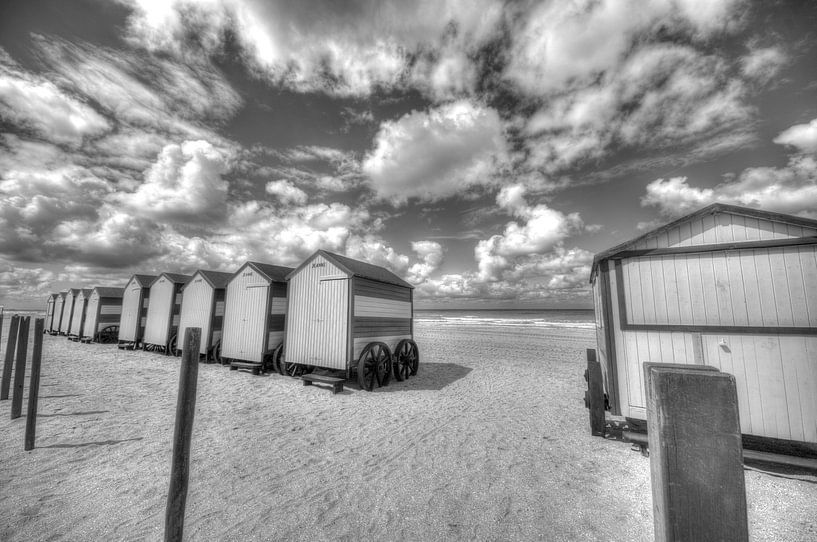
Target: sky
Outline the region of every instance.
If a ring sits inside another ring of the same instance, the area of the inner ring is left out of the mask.
[[[0,304],[16,308],[44,307],[48,294],[72,287],[123,286],[133,273],[234,271],[247,260],[294,266],[320,248],[384,266],[414,284],[416,308],[591,308],[589,273],[593,255],[708,204],[718,201],[817,219],[817,3],[808,1],[620,0],[527,1],[464,0],[394,1],[128,0],[3,0],[0,4]]]

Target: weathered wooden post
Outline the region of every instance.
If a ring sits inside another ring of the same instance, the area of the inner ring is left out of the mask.
[[[29,386],[29,397],[26,421],[26,429],[24,443],[24,449],[27,451],[34,449],[35,437],[37,409],[41,362],[44,325],[44,319],[40,318],[35,320],[34,331],[34,340],[32,356],[31,372]]]
[[[7,400],[9,397],[9,392],[13,361],[16,345],[20,317],[17,315],[13,315],[11,320],[9,333],[6,346],[6,352],[4,362],[2,377],[2,381],[0,384],[0,400]]]
[[[737,395],[734,376],[725,373],[653,366],[649,369],[647,410],[655,535],[658,542],[726,540],[739,542],[748,540],[748,525]]]
[[[30,317],[22,317],[20,320],[17,343],[16,356],[16,361],[14,371],[14,379],[12,395],[11,419],[15,419],[21,417],[22,404],[24,389],[26,359],[27,355],[27,349],[30,321]]]
[[[591,431],[592,436],[604,436],[605,432],[605,410],[602,372],[600,363],[596,359],[596,349],[587,349],[587,369],[585,373],[585,378],[588,384],[585,401],[586,406],[589,410]]]
[[[174,433],[170,484],[166,509],[165,542],[178,542],[182,540],[189,471],[190,449],[195,408],[199,351],[200,346],[201,328],[191,327],[185,330]]]

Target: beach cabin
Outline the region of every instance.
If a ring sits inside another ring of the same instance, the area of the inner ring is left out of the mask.
[[[46,314],[44,324],[44,332],[50,333],[52,329],[54,317],[54,312],[56,300],[60,294],[55,293],[49,294],[46,307]]]
[[[150,285],[156,278],[155,276],[134,274],[124,288],[118,337],[118,348],[131,349],[139,346],[144,334],[146,317],[149,304]]]
[[[226,286],[234,274],[205,270],[198,270],[184,287],[180,315],[178,336],[179,342],[183,341],[186,329],[190,327],[199,327],[201,331],[200,354],[204,355],[206,360],[213,359],[218,361],[220,357],[221,340],[225,309]]]
[[[171,273],[162,273],[153,282],[150,287],[150,302],[148,308],[143,341],[143,350],[161,350],[167,354],[175,353],[182,298],[182,289],[191,279],[191,275],[186,275]]]
[[[81,338],[82,330],[85,320],[88,300],[91,294],[92,289],[80,289],[80,293],[76,297],[74,305],[74,309],[72,314],[70,327],[67,335],[69,340],[77,341]]]
[[[59,329],[59,335],[68,335],[71,328],[72,319],[77,296],[81,293],[80,289],[73,288],[68,290],[62,309],[62,317]]]
[[[116,342],[119,332],[119,325],[121,318],[124,288],[108,287],[94,287],[88,299],[85,322],[81,337],[82,342],[96,342],[105,343]]]
[[[280,354],[283,344],[287,298],[287,288],[286,277],[293,268],[255,262],[245,262],[231,277],[226,286],[226,297],[225,314],[221,345],[221,357],[223,363],[230,363],[231,369],[248,368],[256,372],[275,368],[275,361]]]
[[[817,238],[817,220],[716,203],[595,256],[590,277],[595,303],[598,357],[602,368],[604,389],[611,413],[626,417],[634,427],[643,426],[646,419],[645,388],[642,364],[648,362],[714,366],[736,378],[741,429],[745,443],[777,444],[817,450]]]
[[[413,340],[413,286],[385,268],[324,251],[319,250],[288,275],[289,287],[286,329],[286,350],[280,367],[290,374],[314,367],[342,372],[347,379],[355,372],[362,388],[370,390],[376,385],[387,386],[393,370],[397,380],[402,380],[417,372],[419,358],[416,345]]]
[[[65,291],[57,294],[54,304],[54,311],[52,324],[49,330],[49,334],[54,335],[58,335],[62,319],[63,309],[68,293],[69,292]]]

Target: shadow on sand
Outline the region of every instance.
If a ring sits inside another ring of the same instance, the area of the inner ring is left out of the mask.
[[[38,414],[37,417],[53,417],[70,416],[89,415],[106,413],[111,411],[83,411],[81,412],[60,413],[44,414]]]
[[[143,437],[139,437],[135,438],[118,440],[108,440],[83,443],[69,444],[71,443],[56,444],[44,446],[37,446],[37,448],[74,448],[90,446],[107,446],[132,441],[138,441],[143,440]]]
[[[473,368],[451,363],[430,363],[426,364],[420,363],[418,374],[402,382],[397,381],[393,375],[388,386],[379,388],[375,387],[374,392],[398,392],[412,390],[422,390],[439,391],[451,384],[465,377],[471,372]],[[345,382],[345,386],[356,391],[362,391],[355,378],[354,378]]]

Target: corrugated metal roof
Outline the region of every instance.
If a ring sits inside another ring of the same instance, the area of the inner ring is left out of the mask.
[[[214,288],[218,289],[225,288],[230,279],[233,275],[233,273],[220,272],[205,270],[198,270],[197,273],[202,275],[203,278]]]
[[[248,262],[244,265],[250,265],[257,271],[266,276],[270,280],[276,282],[285,282],[289,274],[294,270],[293,268],[257,262]]]
[[[344,271],[351,275],[376,281],[405,287],[413,289],[415,287],[386,268],[332,253],[322,250],[320,250],[315,253],[322,255]],[[304,262],[298,269],[299,270],[315,256],[315,254]]]
[[[131,278],[131,280],[136,279],[138,283],[141,287],[149,287],[152,282],[157,278],[156,276],[141,274],[134,274]]]
[[[95,289],[100,297],[107,298],[118,298],[123,297],[124,293],[124,288],[114,287],[97,287],[93,289]]]

